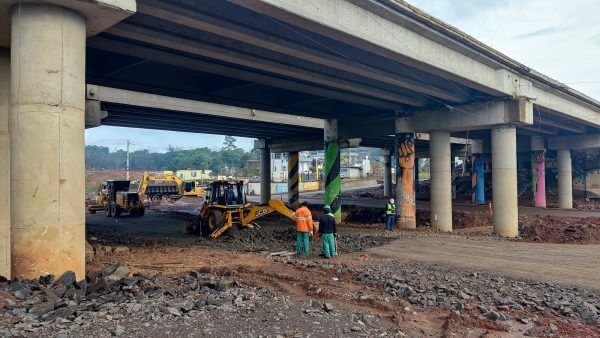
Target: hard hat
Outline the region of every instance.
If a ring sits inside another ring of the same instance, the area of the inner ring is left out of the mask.
[[[395,202],[394,198],[391,198],[390,201],[390,203],[394,204]]]
[[[329,205],[324,205],[323,209],[325,213],[331,213],[331,209]]]

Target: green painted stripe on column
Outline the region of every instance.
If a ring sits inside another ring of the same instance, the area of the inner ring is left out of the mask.
[[[325,179],[325,188],[324,203],[330,206],[333,214],[338,220],[341,215],[341,205],[340,196],[341,188],[340,165],[340,150],[338,142],[334,141],[327,141],[325,145],[326,150],[325,155],[324,171]]]

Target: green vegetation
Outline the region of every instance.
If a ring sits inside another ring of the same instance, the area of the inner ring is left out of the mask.
[[[259,155],[257,151],[248,152],[236,146],[234,137],[228,136],[225,140],[223,148],[219,150],[212,150],[206,147],[186,150],[171,148],[165,153],[150,152],[146,150],[138,150],[130,153],[130,170],[155,170],[160,171],[165,170],[192,169],[211,169],[215,174],[238,175],[244,175],[248,170],[248,160],[257,159]],[[108,147],[89,145],[85,149],[86,169],[91,170],[114,169],[124,169],[126,164],[126,151],[122,150],[111,152]]]

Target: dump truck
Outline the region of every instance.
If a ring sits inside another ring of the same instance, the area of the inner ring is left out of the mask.
[[[132,216],[143,216],[145,213],[145,208],[141,200],[138,192],[133,192],[129,191],[130,185],[130,181],[126,180],[108,180],[106,183],[106,188],[108,199],[104,206],[105,213],[107,217],[119,218],[121,215],[126,213]]]
[[[138,191],[141,197],[153,202],[157,202],[163,199],[170,201],[175,201],[184,196],[200,196],[206,192],[200,187],[196,181],[184,181],[177,176],[171,171],[165,171],[162,173],[151,174],[145,172],[140,182]]]
[[[279,213],[292,221],[296,220],[293,210],[280,200],[271,200],[265,204],[254,204],[247,202],[243,181],[231,181],[219,180],[209,184],[206,197],[199,215],[194,219],[193,232],[214,239],[226,232],[234,233],[242,229],[255,227],[257,220],[275,212]]]

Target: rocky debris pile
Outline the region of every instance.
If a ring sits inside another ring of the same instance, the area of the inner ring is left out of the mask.
[[[385,210],[383,206],[385,206],[385,202],[382,202],[382,206],[381,208],[366,207],[354,206],[346,206],[344,212],[347,212],[348,215],[345,222],[355,223],[370,224],[379,224],[383,225],[385,220]]]
[[[600,328],[600,292],[574,287],[567,287],[550,283],[527,280],[519,280],[486,273],[463,270],[439,265],[400,261],[391,261],[366,265],[362,263],[359,267],[331,262],[325,264],[315,261],[277,258],[298,267],[330,270],[337,275],[349,274],[359,283],[371,284],[375,283],[382,286],[385,294],[384,301],[404,300],[418,307],[426,308],[445,307],[460,315],[471,316],[478,320],[488,320],[502,325],[503,321],[514,320],[525,324],[532,323],[543,326],[550,333],[549,324],[538,318],[550,316],[557,319],[552,325],[559,327],[563,322],[578,321]],[[356,295],[361,300],[369,301],[371,296],[367,295]],[[414,311],[409,306],[406,311]]]
[[[258,300],[271,298],[273,294],[272,290],[239,285],[232,271],[219,276],[204,271],[194,271],[187,275],[174,277],[129,276],[128,266],[122,265],[108,266],[97,273],[89,272],[85,280],[76,281],[74,272],[67,271],[57,279],[52,275],[43,276],[36,280],[17,278],[0,283],[0,336],[16,336],[35,333],[40,333],[44,330],[63,333],[69,335],[78,330],[88,328],[93,324],[104,323],[114,328],[112,335],[124,334],[124,329],[117,324],[124,319],[139,318],[140,322],[161,321],[190,316],[199,316],[202,312],[215,310],[233,312],[253,308]]]
[[[589,244],[600,243],[600,218],[594,217],[567,217],[519,215],[519,233],[524,240],[560,243],[580,243]]]
[[[234,236],[224,236],[215,241],[204,240],[207,246],[224,248],[243,251],[268,251],[272,252],[287,251],[295,251],[296,237],[296,230],[291,228],[277,230],[262,228],[256,228],[243,231],[238,233]],[[349,234],[347,235],[339,235],[336,240],[339,252],[352,252],[363,251],[373,247],[384,245],[394,240],[397,236],[375,234],[371,235],[359,234]],[[321,241],[311,242],[311,254],[316,255],[321,254]]]
[[[600,292],[573,287],[566,287],[550,283],[526,280],[516,280],[487,273],[469,272],[437,265],[411,264],[404,263],[400,265],[351,269],[361,280],[378,282],[384,286],[385,291],[389,296],[407,299],[410,303],[424,307],[448,307],[458,312],[462,312],[469,306],[479,309],[479,317],[497,321],[505,320],[527,309],[550,315],[570,317],[581,317],[588,325],[598,325],[600,321]],[[529,321],[528,317],[516,317],[522,321]]]
[[[463,229],[476,227],[491,226],[492,224],[492,215],[488,212],[481,212],[473,211],[469,212],[455,211],[452,214],[452,224],[454,229]],[[417,210],[416,218],[417,226],[421,227],[422,226],[428,227],[431,226],[431,214],[429,210]]]

